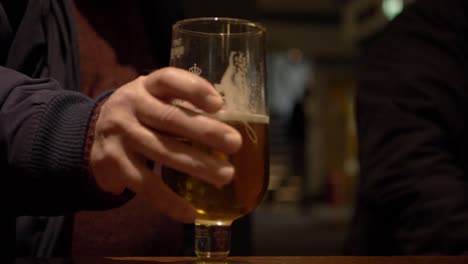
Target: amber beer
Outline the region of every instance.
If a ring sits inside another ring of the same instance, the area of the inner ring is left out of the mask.
[[[190,203],[197,210],[197,222],[207,224],[229,224],[234,220],[252,211],[260,202],[266,190],[268,182],[268,133],[269,121],[268,116],[251,114],[238,114],[227,113],[220,115],[215,115],[214,117],[232,126],[238,130],[242,136],[243,142],[241,149],[235,154],[227,156],[227,155],[201,147],[219,158],[229,160],[235,168],[235,174],[232,182],[228,185],[220,189],[178,171],[167,168],[163,168],[163,177],[165,182],[177,193]]]

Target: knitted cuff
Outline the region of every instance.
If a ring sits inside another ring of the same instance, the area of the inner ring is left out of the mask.
[[[129,189],[125,189],[121,194],[117,195],[104,191],[101,188],[97,183],[95,179],[92,171],[90,165],[90,157],[92,146],[94,142],[95,136],[95,129],[97,121],[99,117],[100,112],[103,105],[107,100],[113,91],[108,91],[97,98],[97,103],[89,122],[86,140],[84,147],[84,158],[85,166],[87,169],[92,190],[96,197],[99,201],[106,205],[117,206],[123,204],[132,198],[135,194]]]

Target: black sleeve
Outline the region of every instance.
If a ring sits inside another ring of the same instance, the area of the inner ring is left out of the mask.
[[[468,2],[461,0],[425,0],[414,3],[375,40],[365,54],[360,72],[357,100],[357,118],[361,171],[360,187],[354,223],[346,253],[371,255],[418,254],[468,254],[468,127]]]
[[[85,96],[75,92],[63,90],[57,82],[51,79],[31,79],[19,73],[6,68],[0,67],[0,144],[2,172],[4,187],[13,192],[14,201],[13,205],[16,215],[52,215],[68,213],[83,209],[103,209],[119,205],[123,202],[118,199],[112,199],[98,188],[94,180],[88,173],[84,159],[84,149],[89,121],[94,109],[96,102]]]

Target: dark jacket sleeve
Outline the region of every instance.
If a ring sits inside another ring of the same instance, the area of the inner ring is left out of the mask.
[[[468,254],[468,129],[468,2],[461,0],[440,1],[436,0],[425,0],[414,3],[375,40],[365,54],[360,72],[357,100],[357,116],[361,169],[360,186],[354,222],[346,248],[346,254],[371,255],[420,254]]]
[[[7,174],[1,174],[7,184],[6,188],[12,188],[14,193],[14,210],[17,215],[52,215],[68,213],[83,209],[101,209],[113,207],[124,202],[117,199],[112,199],[111,195],[102,192],[97,186],[94,180],[88,173],[84,159],[84,149],[89,121],[94,109],[96,102],[87,97],[76,92],[63,90],[57,82],[51,79],[31,79],[17,72],[0,66],[0,101],[1,105],[0,122],[1,163]]]

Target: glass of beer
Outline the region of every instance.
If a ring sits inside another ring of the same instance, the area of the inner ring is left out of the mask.
[[[265,66],[265,28],[257,23],[241,19],[212,17],[214,18],[198,18],[179,21],[173,27],[170,66],[185,69],[210,81],[222,96],[224,101],[224,107],[217,113],[208,115],[236,128],[242,136],[243,142],[241,149],[235,154],[229,155],[212,150],[200,144],[183,139],[179,139],[218,158],[227,160],[233,164],[235,172],[233,180],[229,185],[219,188],[180,172],[164,167],[162,173],[165,182],[196,209],[197,215],[195,223],[195,253],[202,260],[223,260],[228,256],[230,249],[231,224],[235,220],[251,212],[261,201],[268,185],[268,134],[269,120],[267,104]],[[194,107],[176,99],[173,103],[186,108]]]

